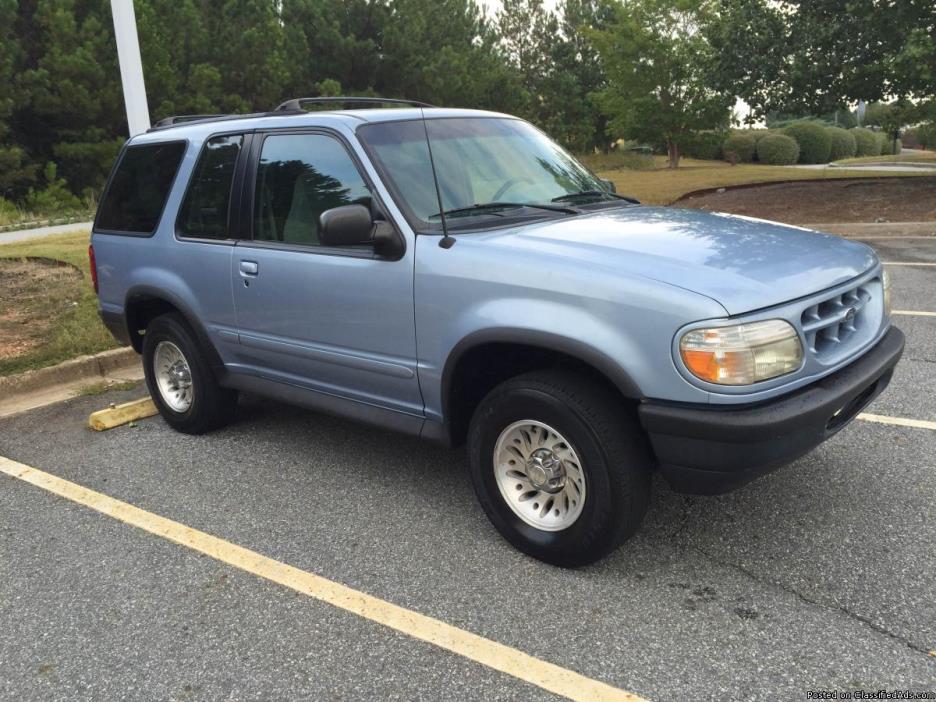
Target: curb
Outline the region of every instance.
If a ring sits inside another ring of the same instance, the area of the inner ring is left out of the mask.
[[[53,366],[30,371],[11,376],[0,377],[0,396],[6,400],[16,396],[78,381],[103,378],[119,369],[130,368],[139,364],[139,356],[132,347],[124,347],[92,355],[81,356]]]
[[[776,185],[799,184],[808,184],[818,182],[863,182],[870,183],[877,179],[886,180],[905,178],[917,178],[921,176],[910,174],[896,175],[850,177],[845,176],[807,179],[788,179],[772,181],[760,181],[740,184],[710,187],[688,192],[669,203],[669,206],[697,197],[713,194],[720,194],[727,191],[749,189]]]
[[[74,224],[82,224],[87,222],[89,213],[71,217],[55,218],[44,220],[39,220],[28,222],[20,222],[13,224],[0,226],[0,233],[5,233],[54,226],[60,226]],[[89,214],[93,215],[93,212]]]

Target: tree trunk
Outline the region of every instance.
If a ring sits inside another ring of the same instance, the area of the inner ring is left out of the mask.
[[[671,140],[667,140],[668,156],[668,167],[672,169],[678,168],[680,157],[680,153],[678,144]]]

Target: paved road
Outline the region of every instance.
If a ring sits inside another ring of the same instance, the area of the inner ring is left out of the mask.
[[[257,399],[244,399],[236,425],[200,439],[173,433],[157,418],[97,435],[83,428],[89,411],[139,394],[139,390],[74,400],[0,421],[0,453],[198,529],[654,700],[804,699],[809,688],[936,690],[936,557],[936,431],[855,422],[810,456],[729,496],[682,498],[658,480],[644,531],[612,557],[579,572],[556,569],[524,557],[502,542],[475,503],[462,452],[449,452],[420,442]],[[229,567],[5,476],[0,478],[0,699],[17,699],[543,699],[547,692]],[[872,406],[871,412],[936,421],[936,318],[902,317],[897,322],[908,334],[908,350],[889,391]],[[936,268],[893,267],[895,307],[936,311]],[[936,261],[936,241],[873,241],[886,261]]]
[[[93,222],[78,222],[76,223],[41,227],[30,229],[6,232],[0,232],[0,244],[12,243],[22,241],[38,238],[55,234],[59,234],[83,230],[90,231]]]

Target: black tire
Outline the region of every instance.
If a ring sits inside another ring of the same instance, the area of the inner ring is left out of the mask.
[[[144,339],[142,352],[145,377],[150,394],[162,417],[173,429],[188,434],[201,434],[228,424],[235,415],[238,395],[236,391],[223,388],[219,385],[210,367],[205,353],[191,328],[182,316],[176,313],[167,313],[154,318],[147,327]],[[167,404],[158,387],[154,365],[155,350],[161,341],[169,341],[180,350],[189,366],[192,382],[192,402],[186,411],[177,411]]]
[[[562,370],[548,370],[528,373],[509,380],[494,388],[482,401],[475,412],[469,428],[468,447],[472,480],[480,503],[495,527],[517,549],[537,559],[562,567],[576,567],[589,564],[607,555],[635,533],[643,520],[649,501],[652,459],[634,410],[610,389],[586,375]],[[528,419],[544,423],[554,428],[572,444],[581,461],[587,488],[584,504],[578,517],[571,525],[560,531],[547,531],[528,524],[515,513],[500,492],[494,470],[494,449],[501,432],[514,423]]]

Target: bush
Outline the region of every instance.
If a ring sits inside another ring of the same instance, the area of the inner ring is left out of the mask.
[[[881,131],[878,135],[880,149],[879,154],[882,155],[894,155],[899,154],[902,148],[902,143],[900,139],[896,139],[896,147],[894,141],[886,134]]]
[[[729,158],[729,154],[734,153],[740,162],[749,162],[753,161],[756,145],[754,136],[749,133],[743,132],[734,132],[724,140],[722,147],[725,158]]]
[[[46,181],[46,186],[40,190],[29,189],[25,199],[26,209],[38,215],[56,215],[82,211],[84,208],[81,201],[69,191],[65,180],[57,177],[57,167],[53,162],[49,162],[44,169],[44,174]]]
[[[826,127],[819,123],[813,122],[798,122],[790,125],[783,130],[784,134],[794,139],[799,147],[799,163],[810,164],[828,163],[830,158],[832,146],[832,139]]]
[[[857,143],[854,136],[848,130],[834,126],[827,129],[831,139],[831,147],[830,160],[835,161],[842,159],[855,157],[857,150]]]
[[[725,133],[711,130],[704,130],[696,133],[687,138],[685,142],[682,146],[683,155],[700,160],[717,160],[722,158],[722,144],[725,138]]]
[[[763,136],[757,143],[757,154],[759,161],[772,165],[788,165],[795,164],[799,157],[799,146],[793,138],[782,134],[769,134]]]
[[[754,129],[749,132],[754,138],[756,143],[759,144],[764,137],[774,135],[780,133],[776,130],[772,129]]]
[[[854,136],[856,143],[856,157],[877,156],[880,152],[879,146],[875,132],[865,128],[860,127],[849,130]]]
[[[932,122],[920,126],[916,131],[917,140],[922,148],[932,150],[936,149],[936,122]]]

